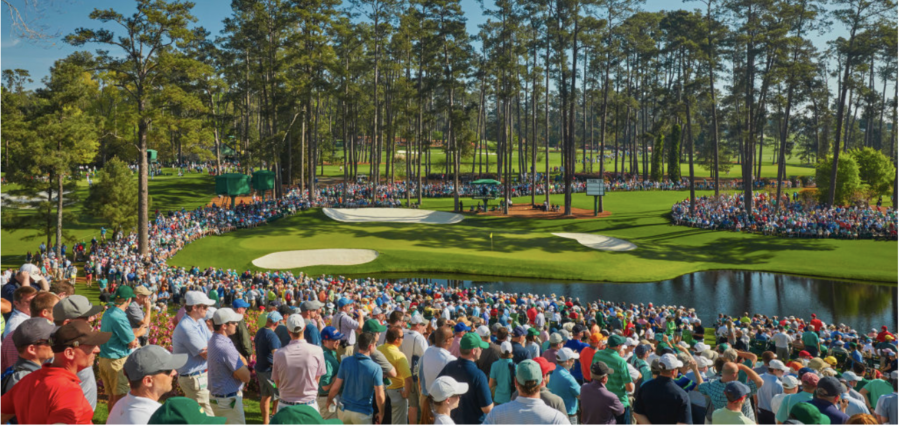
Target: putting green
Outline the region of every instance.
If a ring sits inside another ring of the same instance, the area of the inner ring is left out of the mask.
[[[465,222],[448,225],[374,223],[360,224],[335,222],[316,208],[266,226],[206,238],[190,244],[170,261],[170,265],[254,269],[252,260],[275,251],[335,248],[335,244],[347,248],[365,248],[377,251],[380,257],[369,263],[352,266],[318,266],[301,269],[308,274],[356,274],[402,272],[426,272],[620,282],[641,282],[667,279],[696,271],[722,269],[753,270],[861,281],[897,283],[897,242],[788,239],[733,232],[717,232],[670,225],[669,218],[672,203],[687,197],[689,192],[656,191],[652,192],[616,192],[606,196],[604,208],[613,212],[612,216],[596,220],[544,220],[466,215]],[[595,234],[626,240],[638,247],[626,252],[597,251],[572,240],[552,236],[554,232]],[[452,210],[452,199],[425,199],[422,209]],[[572,196],[576,206],[590,210],[593,200],[582,193]],[[552,203],[562,203],[562,195],[553,195]],[[530,197],[517,198],[517,203],[530,202]],[[698,191],[698,197],[711,193]]]

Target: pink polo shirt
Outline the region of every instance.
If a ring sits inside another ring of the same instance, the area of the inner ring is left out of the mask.
[[[325,374],[326,370],[324,355],[322,348],[309,344],[304,339],[293,340],[286,346],[280,349],[274,354],[271,379],[277,384],[280,398],[285,401],[296,403],[303,403],[312,401],[317,398],[318,386],[317,378]]]

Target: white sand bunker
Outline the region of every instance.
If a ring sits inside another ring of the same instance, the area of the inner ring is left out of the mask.
[[[323,208],[324,214],[336,221],[345,222],[381,222],[404,223],[433,224],[453,224],[462,221],[465,217],[461,214],[426,210],[395,208],[367,208],[347,209]]]
[[[563,238],[575,240],[582,245],[596,250],[607,251],[630,251],[636,249],[636,245],[628,241],[607,236],[581,233],[553,233],[553,235]]]
[[[375,260],[378,256],[377,251],[362,249],[320,249],[318,250],[301,250],[272,253],[257,259],[252,262],[257,267],[268,269],[290,269],[321,265],[355,265],[367,263]]]

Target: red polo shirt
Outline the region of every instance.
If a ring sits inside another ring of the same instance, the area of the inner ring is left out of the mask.
[[[66,370],[45,364],[42,369],[36,371],[24,377],[4,396],[0,405],[0,413],[7,415],[15,414],[19,424],[32,425],[59,424],[92,424],[93,411],[80,386],[80,380],[76,374]]]

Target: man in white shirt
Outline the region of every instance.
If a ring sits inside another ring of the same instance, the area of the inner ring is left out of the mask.
[[[446,365],[457,359],[449,351],[453,341],[453,330],[448,326],[444,326],[434,331],[435,339],[435,345],[428,348],[423,355],[419,364],[420,377],[419,382],[420,390],[423,397],[428,394],[427,387],[431,385]]]
[[[410,328],[404,332],[405,337],[400,347],[400,351],[405,355],[409,363],[413,378],[408,396],[409,410],[409,421],[418,421],[418,414],[420,395],[418,383],[419,376],[418,375],[422,357],[428,348],[428,344],[427,340],[424,336],[427,326],[426,322],[420,314],[417,313],[411,317],[410,324]]]
[[[797,377],[790,375],[781,377],[783,393],[775,395],[771,400],[770,403],[772,413],[777,415],[783,401],[786,397],[797,393],[800,386],[800,381]]]
[[[783,362],[776,359],[768,361],[767,372],[761,375],[764,382],[763,386],[758,390],[757,397],[760,424],[775,424],[775,415],[772,411],[771,406],[771,401],[774,396],[784,392],[783,385],[781,380],[787,369]]]
[[[138,349],[128,356],[123,369],[130,385],[130,392],[117,402],[109,413],[107,424],[116,425],[146,425],[152,415],[161,405],[158,401],[162,396],[173,389],[173,380],[177,374],[176,370],[185,365],[189,356],[185,354],[171,354],[162,347],[154,345],[150,345]]]
[[[776,348],[776,355],[779,360],[783,361],[787,361],[790,359],[791,349],[791,337],[785,333],[785,328],[782,326],[778,326],[778,332],[772,338]]]

